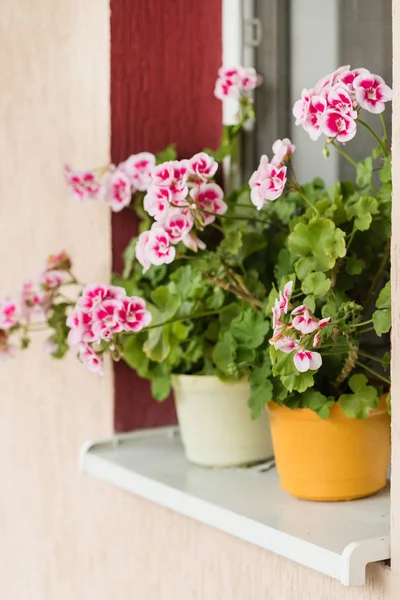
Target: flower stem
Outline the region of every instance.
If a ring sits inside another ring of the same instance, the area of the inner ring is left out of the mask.
[[[387,131],[386,124],[384,118],[383,113],[380,113],[380,118],[382,126],[383,132],[383,138],[382,142],[386,145],[387,139]]]
[[[357,168],[357,164],[342,148],[335,144],[335,142],[332,142],[333,147],[337,150],[337,152],[343,156],[346,160],[356,168]]]
[[[307,203],[309,207],[311,207],[316,214],[319,215],[319,213],[317,209],[310,201],[304,193],[299,188],[296,190],[300,197]]]
[[[377,142],[382,149],[383,152],[385,156],[388,156],[388,152],[385,146],[382,141],[377,135],[374,131],[366,122],[359,118],[356,120],[362,125],[370,132]]]
[[[374,356],[362,351],[359,351],[359,355],[369,359],[383,364],[384,360],[378,357]]]
[[[142,329],[142,331],[145,331],[171,324],[175,322],[180,322],[180,321],[197,319],[209,316],[220,314],[224,309],[222,308],[217,311],[216,310],[212,311],[207,311],[195,314],[178,317],[173,318],[168,320],[161,323],[150,325]]]
[[[369,367],[358,361],[355,361],[355,364],[360,367],[364,369],[375,376],[376,377],[380,379],[386,383],[390,385],[391,383],[391,381],[387,378],[383,376],[377,372],[373,369]]]
[[[367,325],[373,322],[371,318],[370,320],[359,323],[353,324],[349,327],[354,328],[360,327],[366,325]]]

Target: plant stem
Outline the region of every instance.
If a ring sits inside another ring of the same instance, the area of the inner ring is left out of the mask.
[[[382,258],[381,262],[371,284],[371,286],[367,294],[367,311],[369,308],[373,299],[373,295],[375,292],[381,276],[389,260],[390,256],[390,245],[391,241],[390,238],[387,241],[385,251]]]
[[[374,356],[362,351],[359,351],[359,355],[369,359],[383,364],[384,360],[378,357]]]
[[[356,365],[364,369],[372,374],[376,377],[380,379],[386,383],[390,385],[391,383],[391,381],[387,378],[383,376],[377,372],[373,369],[369,367],[358,361],[355,361]]]
[[[319,213],[315,206],[313,205],[307,197],[300,189],[301,188],[297,188],[296,191],[300,196],[308,205],[310,207],[311,207],[316,214],[319,215]]]
[[[383,113],[380,113],[380,118],[382,126],[383,132],[383,143],[387,144],[387,131],[386,124],[384,118]]]
[[[388,156],[388,152],[385,146],[382,141],[377,135],[374,131],[366,122],[359,118],[356,120],[361,124],[370,132],[377,142],[382,149],[383,152],[385,156]]]
[[[369,324],[373,322],[371,318],[370,320],[362,322],[363,323],[358,323],[351,325],[351,328],[354,328],[362,326]]]
[[[334,141],[332,143],[333,146],[337,151],[340,154],[351,164],[356,168],[357,168],[357,163],[340,147],[336,145]]]
[[[142,331],[146,331],[152,329],[165,326],[166,325],[186,320],[190,320],[197,319],[218,314],[224,309],[222,308],[217,311],[207,311],[200,313],[185,316],[181,317],[176,317],[163,322],[162,323],[150,325],[142,329]]]
[[[252,221],[261,223],[265,225],[269,225],[269,222],[264,220],[253,217],[248,217],[242,216],[244,217],[230,215],[222,214],[218,214],[207,211],[203,209],[200,210],[205,214],[213,216],[221,219],[222,218],[233,220],[248,221]]]

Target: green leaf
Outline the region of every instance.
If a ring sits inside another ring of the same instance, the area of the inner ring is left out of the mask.
[[[389,308],[391,305],[391,286],[390,281],[388,281],[383,288],[380,293],[376,302],[376,306],[378,309],[385,308]]]
[[[382,360],[382,366],[384,369],[388,369],[390,367],[391,357],[390,352],[387,352],[383,355]]]
[[[133,266],[135,259],[135,251],[137,239],[138,238],[134,237],[130,241],[128,245],[125,249],[123,253],[123,257],[124,265],[123,273],[122,275],[125,280],[131,275]]]
[[[167,286],[160,286],[151,292],[151,298],[157,308],[156,313],[157,320],[154,324],[161,321],[163,322],[175,316],[181,304],[181,298],[170,290]]]
[[[326,271],[332,269],[337,259],[344,256],[346,252],[346,248],[344,239],[345,233],[340,229],[335,226],[334,222],[329,219],[323,218],[313,218],[308,224],[302,223],[297,224],[288,239],[288,245],[293,257],[300,259],[296,267],[296,272],[300,279],[304,279],[311,271]]]
[[[371,157],[367,157],[363,162],[358,163],[357,168],[356,182],[359,187],[364,187],[371,184],[373,171],[373,165]]]
[[[154,399],[160,402],[164,401],[170,395],[171,389],[171,378],[169,374],[154,374],[151,380],[151,392]]]
[[[156,165],[160,164],[164,162],[176,160],[177,156],[175,145],[176,144],[170,144],[170,145],[166,147],[166,148],[155,155],[156,157]]]
[[[248,401],[248,405],[250,409],[252,419],[258,419],[261,415],[267,404],[273,397],[273,383],[268,379],[267,370],[263,366],[255,369],[249,379],[250,387],[250,395]]]
[[[391,327],[391,308],[386,308],[384,309],[380,309],[375,311],[372,316],[372,319],[376,334],[379,336],[390,331]]]
[[[381,187],[379,191],[379,198],[380,202],[384,204],[386,203],[390,203],[392,198],[392,184],[390,183],[384,183]]]
[[[370,196],[362,196],[357,202],[353,204],[349,207],[347,212],[349,218],[355,218],[354,223],[354,228],[357,230],[364,231],[369,229],[372,222],[372,215],[379,213],[378,201],[374,197]]]
[[[215,346],[212,356],[215,364],[221,372],[227,375],[233,375],[236,369],[235,361],[236,355],[236,343],[230,331],[226,331],[220,340]]]
[[[392,173],[391,156],[388,156],[383,159],[383,165],[379,172],[380,181],[383,183],[387,183],[391,181],[392,175]]]
[[[148,332],[148,338],[143,347],[144,354],[153,361],[160,363],[166,360],[171,350],[171,325],[166,325],[168,326],[159,327],[152,329]]]
[[[339,398],[339,404],[343,413],[350,418],[362,419],[368,417],[370,411],[377,408],[379,403],[379,398],[377,390],[375,387],[368,385],[368,380],[366,376],[362,374],[356,374],[351,377],[349,381],[349,386],[353,393],[351,394],[342,394]]]
[[[331,397],[327,397],[321,393],[317,391],[313,390],[307,390],[301,397],[302,407],[311,409],[315,412],[323,419],[328,418],[330,413],[330,408],[334,403],[334,399]]]
[[[299,373],[296,369],[296,372],[289,375],[281,375],[281,380],[283,384],[287,389],[290,392],[294,391],[303,392],[309,388],[314,385],[314,380],[313,371],[308,371],[304,373]],[[293,362],[293,356],[292,359]]]
[[[310,312],[314,313],[315,311],[316,306],[315,299],[313,295],[309,295],[304,298],[303,303],[308,308]]]
[[[220,248],[222,252],[230,254],[236,256],[243,244],[242,239],[242,232],[239,230],[232,230],[227,233],[225,237],[220,244]]]
[[[249,348],[256,348],[262,344],[266,335],[270,328],[269,322],[265,318],[262,313],[253,311],[250,307],[231,322],[230,331],[235,340],[238,345],[243,345]]]
[[[147,336],[143,333],[135,335],[131,335],[126,338],[123,349],[123,358],[127,365],[137,372],[139,376],[148,378],[150,376],[149,367],[150,362],[143,350],[143,345]]]
[[[326,277],[323,273],[319,272],[314,272],[307,275],[302,284],[302,291],[306,294],[313,294],[317,296],[322,296],[326,294],[329,290],[331,286],[330,279]]]
[[[281,380],[286,389],[290,392],[296,391],[297,392],[305,392],[309,388],[314,385],[314,378],[313,371],[307,371],[304,373],[299,373],[297,370],[296,373],[292,373],[291,375],[281,375]]]
[[[357,275],[361,273],[365,267],[366,265],[365,261],[362,259],[360,259],[355,256],[351,256],[347,262],[346,263],[346,272],[351,275]]]
[[[274,269],[274,273],[276,281],[280,281],[283,276],[288,275],[293,272],[293,264],[291,259],[291,255],[288,248],[284,247],[279,251],[278,256],[275,262]]]

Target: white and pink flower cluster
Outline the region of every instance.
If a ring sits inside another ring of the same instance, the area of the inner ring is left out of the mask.
[[[282,140],[279,139],[274,142],[272,148],[274,155],[270,163],[266,154],[261,157],[258,169],[254,172],[249,181],[251,192],[251,201],[259,211],[266,203],[277,199],[282,195],[287,181],[287,168],[284,163],[289,161],[296,148],[287,137]]]
[[[296,119],[296,125],[300,125],[309,133],[311,140],[317,140],[322,133],[340,142],[347,142],[355,136],[357,128],[357,120],[360,109],[364,109],[372,113],[378,114],[384,111],[386,102],[392,100],[392,90],[381,77],[370,73],[367,69],[362,68],[352,69],[347,65],[339,68],[331,74],[322,78],[311,90],[303,89],[300,99],[294,103],[293,112]]]
[[[283,295],[281,291],[272,310],[274,332],[270,342],[276,350],[279,350],[285,353],[290,353],[294,352],[293,359],[296,369],[301,373],[310,370],[316,370],[320,368],[322,364],[322,356],[317,352],[308,349],[308,345],[314,348],[320,346],[320,331],[329,324],[330,318],[321,319],[319,320],[312,316],[309,310],[304,304],[291,311],[291,322],[287,323],[283,320],[283,316],[288,314],[290,302],[290,297],[293,290],[293,282],[291,281],[284,286]]]
[[[124,332],[138,332],[149,324],[151,320],[151,314],[146,308],[145,300],[135,296],[129,297],[123,288],[104,284],[90,284],[85,287],[72,313],[67,320],[67,325],[70,329],[68,340],[69,344],[78,348],[80,360],[92,371],[102,373],[103,369],[103,363],[101,354],[102,342],[110,343],[110,349],[112,349],[114,335]]]
[[[151,183],[151,178],[156,162],[155,156],[147,151],[131,156],[117,166],[113,165],[93,171],[73,171],[68,165],[64,169],[64,177],[68,188],[74,198],[79,201],[90,199],[105,201],[113,212],[119,212],[130,204],[133,194],[137,191],[146,191]]]
[[[227,209],[222,188],[212,181],[218,167],[218,163],[206,153],[202,152],[187,160],[165,162],[155,167],[152,174],[151,182],[144,200],[144,209],[155,220],[149,231],[145,231],[139,236],[136,247],[136,258],[145,271],[152,265],[168,264],[174,260],[176,253],[175,246],[180,242],[193,251],[206,248],[204,244],[194,232],[194,227],[201,230],[214,221],[216,216],[224,214]]]
[[[24,282],[18,299],[5,298],[0,300],[0,356],[12,355],[15,347],[10,343],[9,335],[20,328],[28,328],[31,323],[45,323],[52,298],[59,287],[71,279],[69,271],[71,264],[70,257],[64,252],[48,257],[45,266],[38,277]]]
[[[236,67],[221,67],[218,72],[218,77],[215,85],[214,94],[218,99],[223,100],[226,98],[231,98],[236,99],[248,97],[250,92],[260,85],[262,83],[262,79],[252,67],[245,67],[240,66]]]

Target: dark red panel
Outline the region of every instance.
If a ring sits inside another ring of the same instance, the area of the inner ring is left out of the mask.
[[[111,156],[114,163],[124,160],[129,154],[144,151],[157,152],[172,142],[176,142],[179,156],[186,157],[206,147],[217,147],[221,131],[221,104],[213,96],[213,87],[222,56],[221,23],[221,0],[110,0],[111,12]],[[115,366],[115,430],[119,431],[175,423],[176,417],[171,400],[159,405],[151,398],[148,383],[138,378],[126,365],[120,363]],[[133,215],[125,211],[112,217],[113,270],[121,270],[121,254],[132,235],[136,235],[136,223]]]

